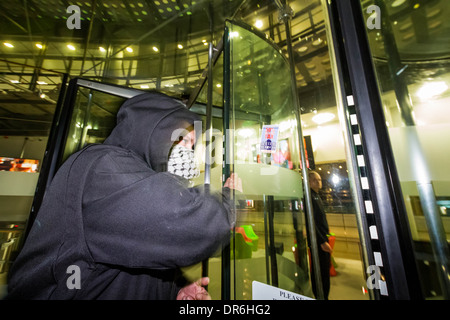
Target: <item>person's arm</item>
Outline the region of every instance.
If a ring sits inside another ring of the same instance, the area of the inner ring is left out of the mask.
[[[317,242],[320,246],[323,251],[330,253],[332,253],[332,249],[328,242],[328,237],[327,235],[329,232],[328,224],[326,220],[326,215],[323,209],[323,206],[320,199],[316,200],[313,200],[313,205],[315,225]]]
[[[157,173],[135,182],[123,188],[87,205],[84,211],[86,242],[94,261],[101,263],[121,265],[126,267],[163,268],[172,268],[191,265],[199,262],[211,256],[225,241],[229,241],[230,233],[230,206],[226,204],[227,199],[220,194],[213,194],[205,193],[203,188],[186,188],[185,184],[179,178],[167,173]]]
[[[321,245],[321,248],[322,250],[331,254],[333,250],[332,249],[329,243],[328,242],[327,240],[325,243],[324,241]]]

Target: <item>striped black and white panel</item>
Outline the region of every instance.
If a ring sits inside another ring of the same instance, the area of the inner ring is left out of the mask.
[[[356,152],[357,161],[359,169],[358,177],[361,183],[363,198],[366,214],[366,220],[369,231],[371,245],[373,253],[373,259],[376,266],[380,268],[381,278],[379,281],[379,291],[381,295],[388,296],[388,292],[386,284],[384,280],[384,273],[383,262],[380,243],[378,235],[378,231],[375,219],[370,187],[368,179],[368,171],[366,167],[364,153],[361,141],[360,129],[359,126],[356,113],[356,107],[354,101],[353,96],[349,95],[347,99],[348,110],[350,119],[351,132]]]

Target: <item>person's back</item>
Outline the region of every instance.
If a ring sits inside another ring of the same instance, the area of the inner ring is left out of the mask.
[[[164,171],[173,142],[171,135],[174,129],[190,126],[197,118],[183,106],[170,98],[157,94],[144,94],[126,102],[118,113],[118,124],[104,144],[88,146],[70,157],[57,172],[45,197],[24,247],[13,265],[10,275],[7,299],[174,299],[184,282],[179,272],[179,267],[195,264],[210,256],[229,237],[230,223],[226,193],[213,195],[204,193],[202,188],[187,188],[187,180]]]

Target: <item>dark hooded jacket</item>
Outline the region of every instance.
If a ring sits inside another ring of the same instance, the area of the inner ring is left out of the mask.
[[[219,194],[204,193],[203,188],[188,188],[188,181],[164,171],[173,142],[172,131],[192,126],[197,117],[178,101],[161,94],[146,93],[125,101],[118,113],[116,126],[104,143],[88,146],[68,158],[55,175],[24,246],[10,272],[7,299],[174,299],[183,284],[178,268],[195,264],[211,256],[228,237],[232,224],[226,188]]]

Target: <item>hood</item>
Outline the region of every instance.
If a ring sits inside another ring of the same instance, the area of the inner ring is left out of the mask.
[[[153,170],[161,172],[166,171],[169,153],[174,143],[179,141],[171,135],[177,130],[184,129],[190,130],[194,128],[194,121],[201,121],[200,116],[188,110],[184,104],[177,100],[161,93],[152,92],[139,95],[125,101],[117,113],[117,125],[103,144],[117,146],[134,152],[143,158]]]

